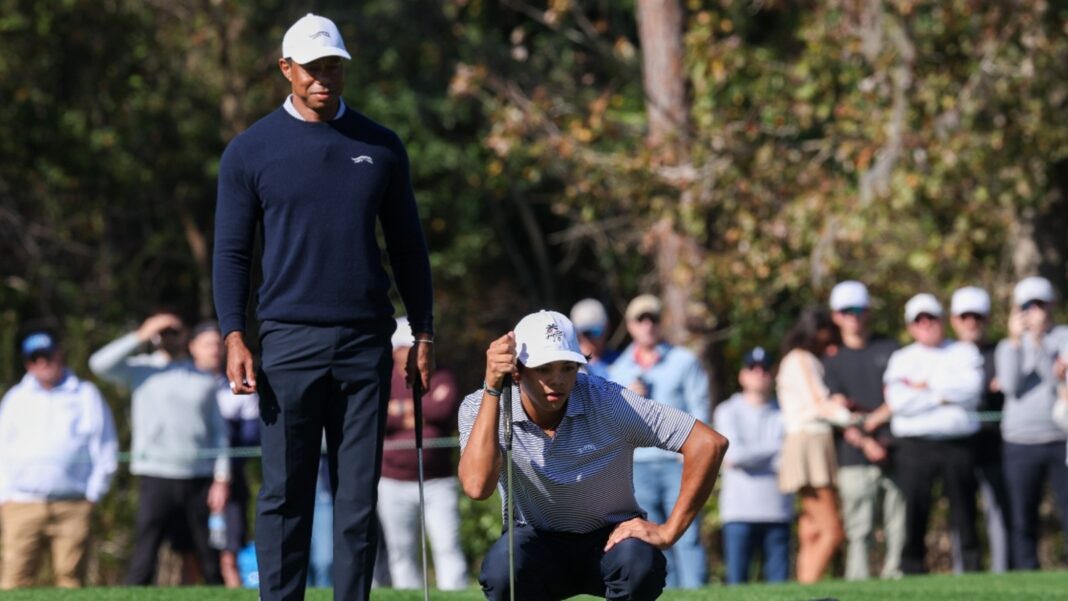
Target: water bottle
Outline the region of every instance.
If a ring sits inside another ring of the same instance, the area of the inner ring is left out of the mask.
[[[226,548],[227,540],[226,525],[223,513],[214,512],[210,514],[208,522],[209,536],[209,544],[213,549],[221,550]]]

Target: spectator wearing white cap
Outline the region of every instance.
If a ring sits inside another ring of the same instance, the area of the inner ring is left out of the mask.
[[[884,377],[886,401],[892,412],[891,429],[895,437],[895,474],[906,501],[906,539],[901,562],[905,574],[925,573],[926,542],[933,481],[939,477],[950,503],[950,524],[959,539],[964,571],[977,571],[980,567],[980,553],[976,524],[976,486],[973,446],[979,423],[976,411],[983,389],[982,357],[974,344],[948,341],[944,339],[943,308],[934,295],[923,293],[910,298],[905,307],[905,319],[909,335],[916,341],[892,354]]]
[[[983,421],[975,439],[975,457],[980,495],[982,499],[990,557],[990,570],[999,573],[1009,570],[1010,545],[1008,537],[1009,499],[1002,468],[1002,462],[1000,424],[996,421]],[[965,286],[955,291],[951,297],[950,320],[957,339],[962,342],[976,345],[983,358],[983,391],[978,408],[979,412],[1001,412],[1005,397],[1001,392],[995,376],[994,345],[985,339],[991,304],[989,295],[984,289],[973,286]],[[958,541],[954,540],[953,553],[954,571],[963,571],[963,565]]]
[[[620,354],[606,347],[609,334],[609,319],[603,304],[599,300],[592,298],[586,298],[577,302],[571,309],[570,318],[576,330],[581,351],[587,358],[587,363],[584,367],[586,373],[608,379],[608,369]]]
[[[227,347],[227,376],[236,394],[259,392],[262,401],[263,483],[257,504],[256,543],[262,601],[300,599],[305,588],[320,438],[325,428],[334,498],[334,587],[337,598],[355,601],[369,599],[377,544],[377,493],[392,361],[390,336],[395,326],[390,290],[395,283],[416,337],[406,359],[408,380],[427,388],[433,371],[433,295],[428,251],[415,200],[408,154],[397,134],[343,103],[344,61],[351,58],[335,22],[311,13],[297,20],[285,33],[277,65],[291,92],[283,104],[231,140],[220,159],[216,210],[213,283],[216,310]],[[262,284],[258,290],[256,314],[260,321],[261,365],[257,371],[245,340],[256,231],[262,232]],[[383,249],[389,258],[390,273],[383,267]]]
[[[847,543],[845,577],[850,580],[862,580],[870,577],[869,559],[877,524],[875,516],[881,516],[885,551],[880,576],[885,579],[901,576],[900,561],[905,535],[905,507],[904,498],[894,478],[888,450],[892,442],[889,426],[890,411],[884,401],[883,378],[890,357],[900,346],[893,340],[872,335],[870,329],[870,297],[867,287],[859,281],[848,280],[838,283],[832,290],[829,301],[832,320],[841,334],[842,343],[834,355],[823,357],[824,381],[833,399],[864,418],[862,425],[846,427],[837,438],[838,484]]]
[[[696,355],[683,347],[673,345],[664,339],[660,325],[662,310],[661,301],[655,295],[643,294],[632,299],[625,312],[626,328],[632,340],[609,369],[609,379],[625,386],[637,394],[683,411],[702,421],[708,421],[710,417],[709,383],[707,374]],[[672,511],[683,474],[677,455],[657,448],[642,448],[635,451],[634,488],[639,503],[653,521],[663,522]],[[667,555],[667,588],[701,588],[707,580],[707,561],[700,535],[700,520],[695,520]]]
[[[423,583],[419,560],[420,546],[418,459],[414,446],[416,425],[412,389],[407,385],[403,362],[414,342],[411,327],[406,318],[400,317],[392,341],[395,356],[386,428],[386,442],[395,444],[407,443],[411,447],[386,449],[383,454],[382,477],[379,483],[378,511],[386,541],[391,584],[397,589],[418,589]],[[452,461],[452,449],[445,447],[430,447],[423,451],[424,462],[426,527],[432,553],[436,586],[439,590],[459,590],[467,587],[467,566],[460,544],[459,490]],[[456,429],[456,417],[461,399],[455,377],[448,369],[437,369],[423,398],[423,431],[426,439],[437,439],[452,436]]]
[[[572,323],[561,313],[542,311],[525,316],[512,331],[492,342],[486,353],[485,388],[466,397],[459,412],[461,455],[458,475],[465,493],[481,501],[498,489],[504,503],[515,503],[515,598],[553,601],[585,593],[610,599],[652,600],[658,597],[665,585],[665,558],[662,552],[678,542],[711,493],[728,441],[690,414],[638,395],[613,382],[579,373],[586,359],[580,351]],[[651,519],[636,501],[631,478],[635,448],[654,446],[681,457],[683,478],[672,513],[663,521]],[[487,599],[498,601],[509,599],[508,537],[503,535],[484,557],[480,581]],[[508,500],[505,484],[504,426],[501,422],[501,387],[507,374],[514,374],[516,383],[512,388],[514,499]]]
[[[767,582],[783,582],[789,577],[789,548],[794,499],[792,494],[782,494],[778,488],[778,472],[784,435],[781,411],[772,394],[772,368],[774,363],[769,353],[761,347],[755,347],[744,355],[738,378],[741,390],[716,407],[714,414],[714,427],[732,443],[724,459],[722,484],[719,499],[719,515],[723,524],[722,535],[727,585],[748,582],[752,560],[758,555],[762,556],[760,571]]]
[[[1001,428],[1003,440],[1003,466],[1010,499],[1013,568],[1025,570],[1038,569],[1037,545],[1039,520],[1038,513],[1044,482],[1048,482],[1053,492],[1063,531],[1068,532],[1068,468],[1064,462],[1065,433],[1051,419],[1056,397],[1056,386],[1068,361],[1058,352],[1068,344],[1068,327],[1053,324],[1051,317],[1055,296],[1051,283],[1043,277],[1029,277],[1020,281],[1014,288],[1007,338],[999,342],[995,354],[997,380],[1005,396]]]
[[[92,510],[107,492],[117,465],[117,436],[111,411],[96,387],[90,382],[80,379],[67,367],[55,334],[45,331],[32,331],[22,339],[20,348],[26,372],[22,380],[8,391],[0,402],[0,560],[0,590],[37,585],[41,557],[47,547],[51,549],[51,562],[57,588],[71,588],[85,585]]]

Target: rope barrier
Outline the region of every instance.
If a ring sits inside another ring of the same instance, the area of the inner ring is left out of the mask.
[[[200,449],[194,453],[178,455],[162,456],[155,452],[150,457],[155,460],[168,459],[185,461],[201,459],[215,459],[222,456],[238,459],[262,458],[261,446],[252,447],[216,448]],[[424,439],[424,449],[450,449],[459,447],[459,439],[455,437],[440,437],[442,438]],[[384,444],[384,450],[415,450],[415,440],[388,440]],[[977,413],[978,418],[981,423],[992,423],[1000,421],[1002,413],[997,411],[986,411]],[[118,452],[118,463],[128,463],[135,459],[131,451]]]

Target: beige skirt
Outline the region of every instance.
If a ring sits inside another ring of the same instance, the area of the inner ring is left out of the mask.
[[[793,493],[805,487],[817,488],[836,485],[836,476],[838,468],[833,435],[829,433],[792,432],[786,435],[782,450],[779,474],[779,489],[785,493]]]

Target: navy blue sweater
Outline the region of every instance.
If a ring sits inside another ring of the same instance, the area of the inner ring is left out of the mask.
[[[375,228],[380,222],[395,281],[415,332],[432,332],[432,289],[428,254],[410,181],[408,157],[401,141],[394,133],[348,107],[341,118],[326,122],[307,122],[296,119],[281,108],[265,116],[231,141],[221,159],[218,186],[213,275],[215,304],[222,332],[245,331],[251,262],[256,226],[263,222],[263,282],[258,293],[257,318],[295,323],[328,324],[390,318],[394,311],[389,298],[390,280],[384,268]]]

